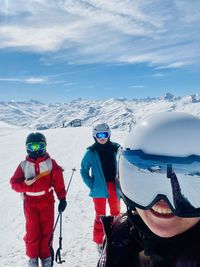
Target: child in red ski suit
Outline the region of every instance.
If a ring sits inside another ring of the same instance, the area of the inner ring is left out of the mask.
[[[29,267],[38,267],[38,258],[42,259],[42,267],[50,266],[51,257],[48,243],[53,230],[54,220],[54,197],[53,192],[54,190],[60,202],[58,208],[59,212],[65,211],[66,203],[66,193],[63,176],[63,170],[53,158],[52,160],[46,151],[46,139],[44,135],[38,132],[36,133],[31,133],[27,138],[26,142],[27,156],[25,160],[20,163],[10,181],[12,187],[16,192],[20,192],[24,194],[24,212],[26,220],[26,234],[24,238],[26,246],[26,253],[29,258]]]

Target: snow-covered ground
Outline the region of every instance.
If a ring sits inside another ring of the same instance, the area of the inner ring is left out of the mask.
[[[44,104],[34,100],[28,101],[10,101],[6,102],[0,101],[0,121],[19,126],[41,129],[46,129],[60,127],[64,124],[67,125],[72,119],[81,119],[83,126],[91,126],[99,122],[108,122],[112,129],[128,130],[130,126],[134,124],[142,118],[153,113],[165,111],[171,112],[172,111],[184,111],[200,116],[200,94],[196,94],[180,97],[173,96],[173,95],[169,93],[163,97],[139,99],[112,98],[107,100],[91,100],[77,99],[67,103],[60,103]]]
[[[46,136],[48,144],[48,151],[53,158],[64,168],[65,183],[68,183],[73,167],[78,168],[73,178],[70,189],[67,196],[68,205],[63,215],[63,246],[62,255],[66,262],[61,265],[55,264],[55,266],[72,267],[95,267],[98,257],[95,245],[92,241],[92,229],[94,214],[92,200],[88,195],[88,190],[83,183],[79,173],[81,159],[84,153],[86,147],[90,145],[93,141],[90,127],[83,127],[79,128],[59,128],[42,131]],[[1,190],[0,199],[0,257],[0,267],[23,267],[27,266],[27,259],[25,254],[25,250],[23,238],[25,230],[25,222],[22,209],[23,203],[21,196],[12,190],[9,183],[10,178],[20,161],[23,160],[26,154],[24,145],[26,137],[30,130],[16,127],[12,127],[4,123],[0,123],[0,186]],[[111,139],[122,144],[127,132],[113,130]],[[56,250],[58,246],[58,234],[56,231],[54,246]]]

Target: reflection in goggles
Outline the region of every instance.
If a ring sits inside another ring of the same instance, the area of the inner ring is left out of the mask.
[[[34,142],[30,143],[27,143],[26,147],[28,151],[29,151],[33,152],[42,150],[46,148],[46,144],[43,142]]]
[[[109,136],[108,132],[100,132],[96,134],[96,138],[101,139],[109,138],[107,137]]]
[[[186,157],[175,157],[165,156],[146,154],[143,151],[139,150],[124,150],[123,152],[122,150],[122,155],[132,164],[140,169],[147,170],[151,172],[167,173],[167,176],[169,176],[169,172],[181,173],[187,175],[192,175],[190,176],[196,175],[200,176],[200,156],[196,156],[194,155]]]
[[[121,152],[120,167],[120,174],[123,178],[120,183],[125,196],[132,201],[134,206],[144,209],[151,208],[159,199],[163,199],[168,203],[175,214],[182,217],[189,217],[200,216],[200,156],[179,157],[161,156],[146,154],[140,150],[124,150]]]

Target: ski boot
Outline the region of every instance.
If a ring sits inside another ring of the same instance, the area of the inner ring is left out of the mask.
[[[47,257],[49,258],[42,259],[41,262],[42,265],[40,266],[45,267],[52,267],[52,261],[51,257]]]
[[[30,258],[28,262],[28,267],[39,267],[38,262],[38,258]]]

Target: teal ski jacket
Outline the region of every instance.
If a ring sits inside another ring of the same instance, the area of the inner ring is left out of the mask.
[[[95,150],[91,150],[92,146],[88,148],[87,148],[86,152],[82,160],[80,172],[84,182],[90,190],[89,195],[90,196],[94,198],[108,198],[109,196],[105,179],[104,174],[102,168],[101,161],[97,151]],[[112,145],[116,147],[116,151],[115,154],[117,154],[117,151],[120,146],[119,144],[111,142],[114,144]],[[115,162],[117,168],[117,162],[115,156]],[[120,195],[117,192],[118,196]]]

